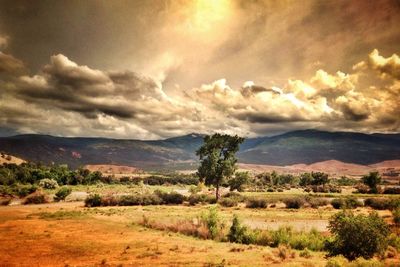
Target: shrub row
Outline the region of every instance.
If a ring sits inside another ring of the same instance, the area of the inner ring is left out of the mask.
[[[363,203],[356,198],[354,197],[347,197],[345,198],[338,198],[334,199],[331,201],[331,205],[336,209],[344,209],[342,208],[352,209],[363,206]]]
[[[400,207],[400,198],[391,199],[389,198],[366,198],[364,202],[365,206],[368,206],[374,209],[379,210],[386,210],[384,209],[392,210],[397,208]]]
[[[131,195],[127,195],[117,196],[111,195],[101,196],[97,194],[92,195],[88,196],[85,200],[85,206],[89,207],[106,206],[124,206],[147,205],[175,204],[182,204],[184,200],[186,200],[184,196],[178,193],[174,192],[168,193],[158,191],[152,194]]]

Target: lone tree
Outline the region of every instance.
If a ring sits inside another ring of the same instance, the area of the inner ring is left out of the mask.
[[[216,199],[219,200],[219,187],[224,180],[231,177],[235,173],[237,160],[234,154],[239,150],[239,146],[244,140],[244,138],[230,135],[216,133],[213,136],[204,136],[204,143],[196,152],[200,159],[201,163],[198,169],[198,175],[201,181],[204,181],[206,185],[214,185],[216,189]]]
[[[376,193],[378,192],[378,188],[377,187],[381,182],[381,177],[379,173],[380,172],[370,172],[369,174],[362,177],[362,182],[366,185],[370,187],[371,194],[372,193]]]

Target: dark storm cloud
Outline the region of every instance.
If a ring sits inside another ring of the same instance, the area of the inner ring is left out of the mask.
[[[0,51],[0,74],[14,74],[21,73],[24,69],[24,65],[22,61],[18,59],[15,58],[11,55],[6,54]]]
[[[130,101],[137,101],[144,94],[151,95],[156,97],[156,85],[150,78],[143,78],[131,72],[116,73],[116,72],[109,73],[92,69],[86,66],[80,66],[73,62],[63,55],[51,56],[51,62],[43,68],[42,73],[32,77],[26,76],[21,77],[16,89],[20,98],[30,102],[40,101],[44,106],[51,107],[56,107],[65,110],[78,112],[89,118],[95,118],[97,113],[101,113],[126,119],[135,117],[136,110]]]
[[[345,119],[353,121],[359,121],[366,120],[369,116],[370,114],[368,110],[359,110],[351,109],[353,108],[346,104],[345,104],[341,106],[341,110],[343,113]]]
[[[305,119],[298,116],[285,117],[278,114],[261,114],[253,112],[241,112],[237,114],[234,117],[240,120],[244,120],[253,123],[260,123],[262,124],[275,123],[292,122],[305,121]]]

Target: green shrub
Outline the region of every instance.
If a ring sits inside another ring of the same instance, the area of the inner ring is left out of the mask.
[[[102,202],[101,196],[99,194],[95,194],[93,195],[89,195],[85,200],[85,206],[88,207],[96,207],[101,206]]]
[[[400,198],[388,199],[390,198],[367,198],[365,201],[365,206],[368,206],[374,209],[380,210],[384,210],[386,209],[390,210],[395,209],[398,207],[400,207]]]
[[[236,190],[240,192],[244,191],[244,188],[245,186],[248,182],[250,177],[248,172],[236,172],[234,177],[230,178],[228,182],[230,189],[230,191],[232,191]]]
[[[118,205],[121,206],[127,206],[144,205],[142,206],[151,205],[158,205],[162,204],[163,201],[158,195],[154,194],[143,194],[141,195],[128,195],[120,196],[118,199]]]
[[[325,206],[329,204],[329,201],[327,199],[323,198],[310,198],[307,202],[309,203],[312,208],[317,208],[321,206]]]
[[[38,191],[27,196],[24,201],[24,204],[39,204],[48,203],[49,201],[47,196],[44,192]]]
[[[67,196],[71,194],[72,190],[71,188],[64,186],[65,187],[61,187],[55,194],[54,200],[57,201],[61,201],[65,200]]]
[[[228,207],[234,207],[238,205],[238,203],[237,199],[233,198],[223,198],[218,202],[221,206]]]
[[[198,194],[192,194],[188,199],[190,205],[195,205],[200,203],[203,204],[205,203],[214,204],[216,203],[216,198],[214,195]]]
[[[341,208],[348,209],[352,209],[363,206],[363,203],[356,198],[354,197],[347,197],[345,198],[340,198],[332,199],[331,204],[335,209],[343,209]]]
[[[262,198],[253,198],[255,197],[247,199],[246,203],[246,207],[249,208],[266,208],[268,205],[268,203],[266,199]]]
[[[332,234],[332,240],[327,241],[325,245],[330,256],[333,256],[341,254],[350,260],[353,260],[359,257],[369,258],[373,257],[375,253],[383,253],[388,245],[388,238],[390,233],[389,226],[385,223],[383,219],[379,217],[377,213],[372,213],[367,216],[361,214],[359,215],[355,215],[351,212],[347,211],[343,211],[333,215],[329,223],[329,228]]]
[[[300,197],[291,197],[283,200],[283,201],[288,209],[298,209],[302,207],[305,203],[305,202],[304,198]]]
[[[291,238],[293,234],[293,230],[292,227],[287,226],[285,227],[280,227],[275,231],[270,231],[271,241],[270,247],[277,247],[282,244],[284,244],[288,245]]]
[[[255,232],[250,230],[245,226],[241,224],[237,215],[234,215],[228,236],[228,240],[231,242],[245,244],[251,244],[255,243],[257,237]]]
[[[172,192],[168,193],[160,191],[156,191],[154,194],[158,196],[162,201],[161,205],[162,204],[181,204],[184,202],[185,198],[183,195],[176,192]]]
[[[20,197],[24,197],[37,191],[37,186],[33,185],[18,185],[12,189],[13,193],[13,194],[17,194]]]
[[[338,255],[338,256],[331,257],[329,258],[327,263],[325,267],[343,267],[347,266],[348,262],[348,260],[344,257],[342,255]]]
[[[46,179],[41,179],[39,182],[39,186],[45,189],[54,189],[58,187],[59,186],[56,180],[45,178]]]
[[[202,223],[206,226],[209,232],[211,240],[212,239],[216,239],[221,238],[222,234],[223,236],[222,230],[224,226],[223,227],[222,221],[218,213],[218,211],[216,207],[210,207],[208,211],[208,213],[202,215],[201,218]]]

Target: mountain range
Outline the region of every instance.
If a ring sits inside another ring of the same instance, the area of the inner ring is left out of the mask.
[[[23,159],[36,162],[63,164],[67,164],[72,167],[83,166],[89,164],[113,164],[136,167],[147,169],[163,167],[180,168],[195,168],[197,159],[195,151],[202,145],[204,135],[194,133],[187,135],[161,140],[153,140],[149,141],[137,140],[73,137],[60,137],[30,134],[5,137],[0,137],[0,150]],[[368,165],[387,160],[400,159],[400,134],[369,134],[349,132],[331,132],[315,130],[300,130],[269,137],[248,138],[241,146],[237,155],[240,162],[250,164],[262,164],[282,166],[297,164],[309,164],[329,160],[333,160],[364,165]]]

